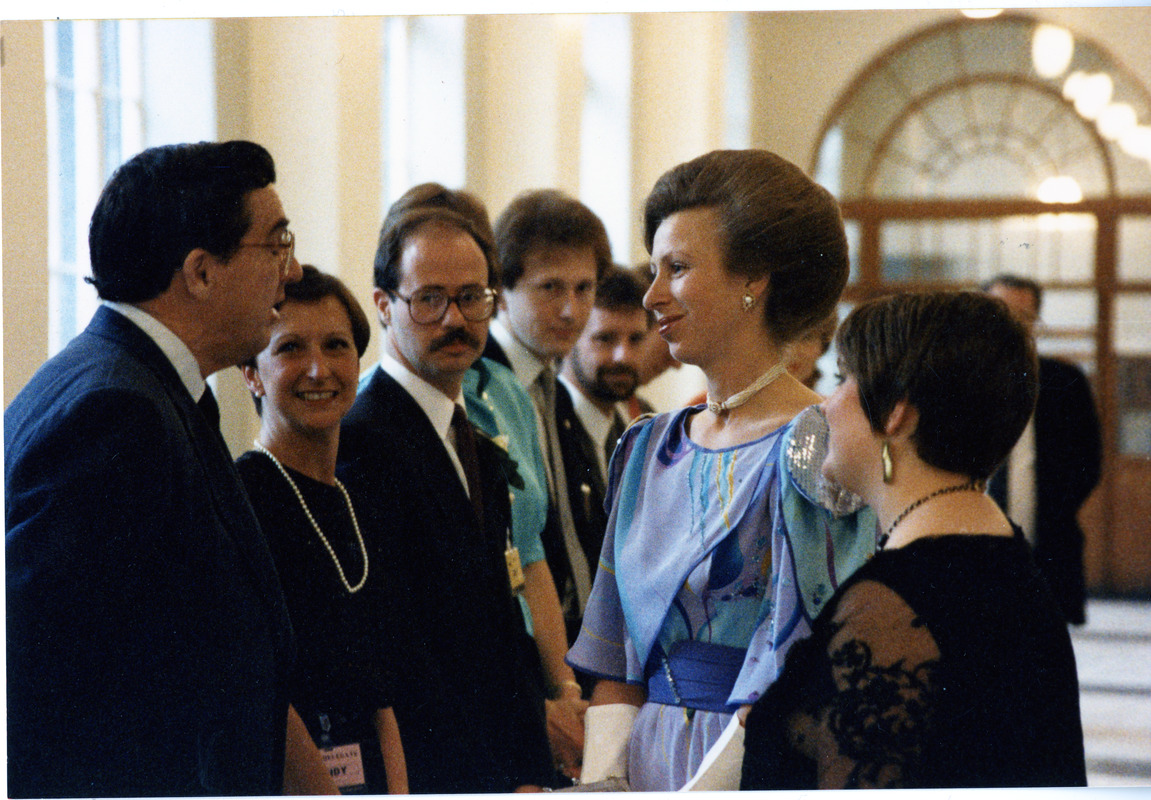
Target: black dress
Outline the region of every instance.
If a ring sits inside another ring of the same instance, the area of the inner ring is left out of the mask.
[[[238,469],[269,545],[281,582],[298,645],[297,663],[290,680],[289,697],[319,747],[359,743],[366,784],[352,791],[383,793],[388,789],[374,722],[375,711],[392,706],[396,682],[392,636],[388,630],[390,601],[384,591],[387,575],[383,565],[369,561],[368,580],[354,595],[344,586],[332,560],[287,481],[265,454],[251,450],[236,461]],[[344,497],[337,488],[288,469],[311,512],[335,552],[349,584],[355,586],[363,576],[364,562]]]
[[[816,621],[810,638],[793,646],[782,674],[753,707],[747,719],[742,789],[909,787],[1084,786],[1086,777],[1074,655],[1063,618],[1021,537],[952,535],[920,539],[898,549],[880,552],[842,585]]]

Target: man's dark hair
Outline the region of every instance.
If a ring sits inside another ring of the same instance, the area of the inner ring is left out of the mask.
[[[536,247],[559,246],[577,248],[591,248],[595,259],[597,282],[611,264],[611,250],[606,230],[601,220],[584,204],[558,190],[544,189],[525,192],[516,197],[500,215],[495,224],[495,237],[499,261],[501,266],[503,287],[512,290],[524,273],[524,258]]]
[[[835,340],[843,374],[856,378],[861,405],[874,431],[881,433],[896,403],[904,399],[920,414],[914,442],[918,456],[931,466],[978,480],[986,479],[1008,455],[1030,418],[1038,395],[1038,368],[1033,339],[1000,299],[976,292],[936,292],[898,295],[869,301],[856,308],[842,323]]]
[[[104,187],[91,218],[89,240],[92,277],[88,279],[103,300],[141,303],[165,292],[190,251],[200,247],[220,259],[231,258],[252,222],[244,200],[249,192],[266,187],[276,180],[272,157],[262,146],[246,141],[223,142],[169,145],[145,150],[121,165]]]
[[[612,263],[604,272],[597,285],[594,303],[595,307],[611,311],[644,311],[643,300],[647,287],[637,272]],[[648,311],[648,323],[651,324],[652,316]]]
[[[1009,289],[1026,290],[1034,296],[1036,312],[1041,308],[1043,289],[1039,283],[1031,279],[1008,273],[1001,273],[980,285],[983,292],[989,292],[996,286],[1003,286]]]
[[[499,265],[496,259],[493,235],[487,211],[482,202],[472,194],[463,190],[451,190],[437,183],[425,183],[413,187],[393,203],[389,209],[381,226],[374,263],[374,286],[391,295],[398,289],[400,278],[400,263],[406,239],[424,224],[434,222],[450,225],[458,228],[472,237],[480,248],[488,265],[488,286],[497,289],[499,281]]]

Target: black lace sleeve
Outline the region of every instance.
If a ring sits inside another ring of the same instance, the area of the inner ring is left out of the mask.
[[[786,720],[785,733],[792,748],[814,762],[816,782],[820,788],[890,788],[917,784],[915,773],[926,743],[930,741],[938,684],[936,677],[939,655],[935,639],[900,596],[882,584],[864,580],[849,589],[838,604],[825,639],[823,692],[815,692]]]
[[[933,725],[940,695],[939,649],[932,635],[900,596],[880,582],[863,579],[846,589],[815,623],[812,636],[792,647],[782,674],[753,708],[747,720],[742,789],[862,788],[914,786],[920,784],[925,746],[933,741]]]

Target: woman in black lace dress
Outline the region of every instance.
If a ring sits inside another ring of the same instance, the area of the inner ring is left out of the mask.
[[[831,431],[823,475],[860,495],[877,512],[883,532],[880,551],[841,586],[816,620],[811,638],[793,646],[783,673],[748,714],[742,788],[948,787],[1086,785],[1075,663],[1067,629],[1022,537],[983,490],[985,480],[1010,451],[1032,412],[1037,392],[1034,344],[1001,302],[967,292],[905,295],[865,303],[847,318],[836,337],[843,383],[823,405]]]

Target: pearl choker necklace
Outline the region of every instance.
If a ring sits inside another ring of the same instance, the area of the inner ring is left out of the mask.
[[[254,446],[270,459],[292,488],[306,516],[334,563],[340,579],[347,591],[351,594],[358,592],[365,584],[368,574],[368,557],[366,548],[350,498],[341,482],[337,478],[334,483],[345,499],[364,563],[364,571],[360,580],[354,587],[350,584],[333,548],[319,526],[306,503],[302,494],[297,485],[280,461],[265,447],[258,441],[253,441]]]
[[[723,401],[715,402],[708,394],[707,401],[708,410],[717,415],[730,411],[744,404],[753,396],[785,372],[786,368],[785,363],[781,361],[772,367],[746,388]]]

